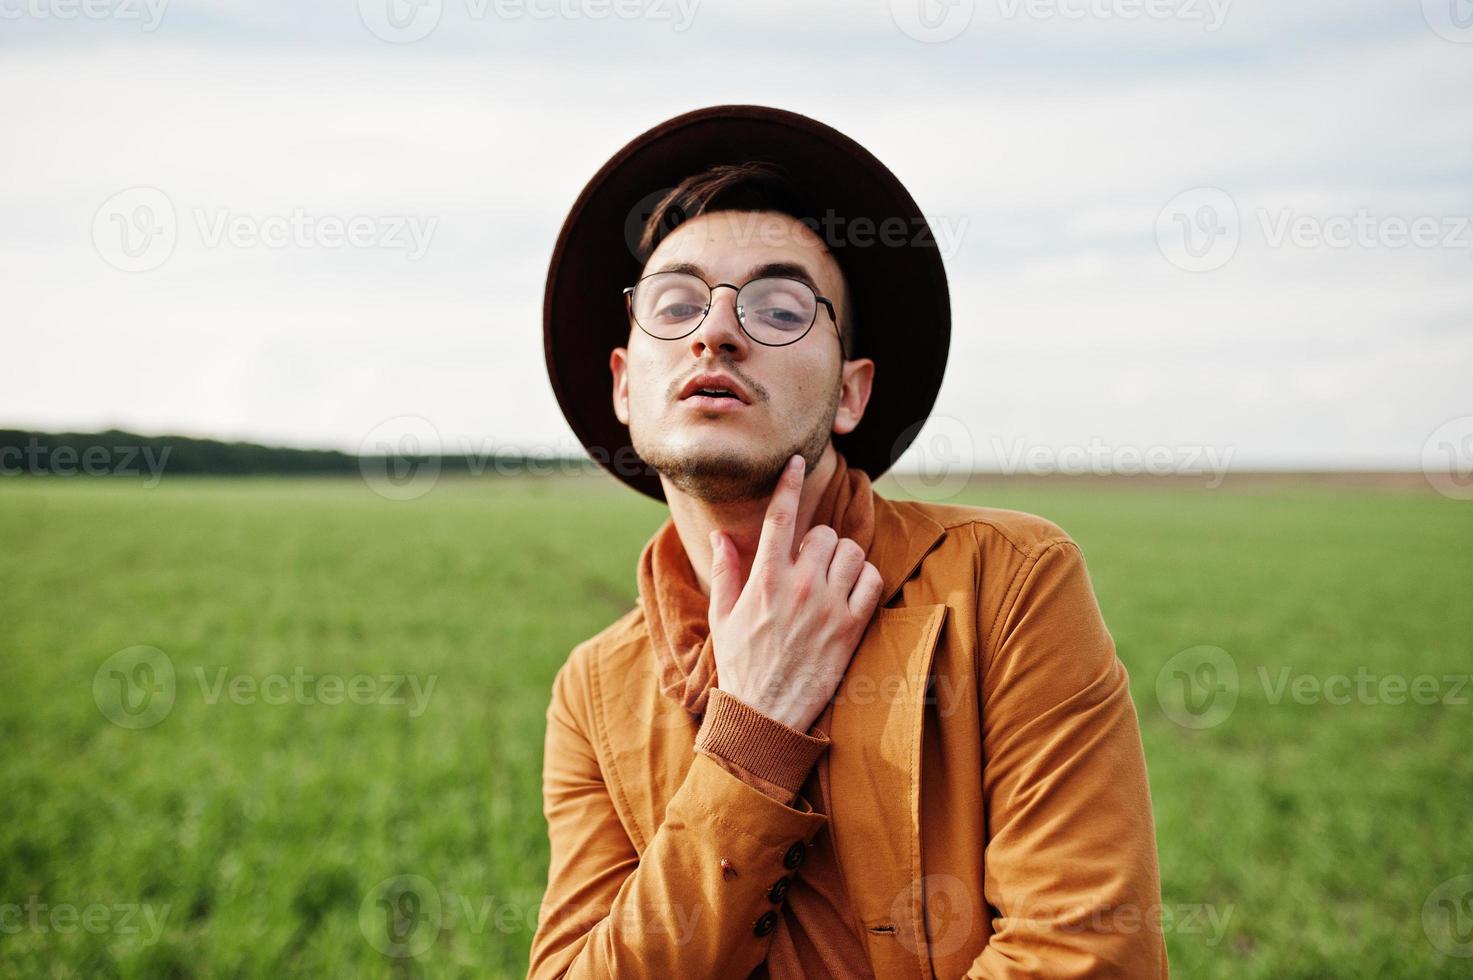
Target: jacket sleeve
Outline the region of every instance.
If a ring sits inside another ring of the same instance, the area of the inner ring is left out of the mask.
[[[982,717],[987,844],[984,889],[995,931],[966,976],[979,978],[1165,978],[1169,971],[1160,920],[1160,882],[1149,788],[1138,722],[1126,674],[1102,617],[1079,548],[1065,537],[1040,546],[1022,562],[983,644]]]
[[[708,707],[687,776],[668,804],[661,824],[642,850],[637,850],[618,815],[598,759],[587,690],[576,655],[558,672],[547,714],[543,779],[544,808],[550,843],[548,883],[530,950],[529,980],[568,977],[632,978],[747,977],[766,957],[779,910],[768,897],[775,882],[791,873],[828,817],[814,812],[801,798],[791,807],[736,775],[705,748],[724,716]]]

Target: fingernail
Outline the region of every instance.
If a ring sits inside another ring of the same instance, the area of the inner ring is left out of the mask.
[[[789,459],[789,469],[792,471],[796,471],[802,467],[804,460],[800,453],[795,455]]]
[[[708,542],[713,551],[716,547],[716,536],[717,532],[713,530],[708,534]]]

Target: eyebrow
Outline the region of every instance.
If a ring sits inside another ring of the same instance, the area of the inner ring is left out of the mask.
[[[745,280],[749,280],[766,276],[775,276],[791,278],[805,283],[817,293],[820,291],[813,277],[803,265],[786,262],[760,263],[749,270]],[[678,272],[694,275],[706,281],[707,273],[698,265],[687,262],[677,262],[663,267],[655,272]]]

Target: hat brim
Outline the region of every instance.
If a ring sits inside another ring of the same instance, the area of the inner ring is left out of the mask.
[[[873,391],[859,426],[833,440],[849,464],[878,479],[909,446],[931,411],[944,375],[950,336],[949,294],[940,250],[921,211],[899,180],[865,148],[832,128],[799,114],[763,106],[727,105],[701,109],[672,118],[635,138],[605,163],[580,193],[561,230],[550,261],[544,304],[544,351],[551,385],[570,426],[594,460],[629,486],[658,500],[665,500],[658,474],[635,454],[628,429],[614,414],[608,352],[627,343],[630,327],[621,291],[636,281],[644,266],[636,250],[640,231],[654,204],[680,181],[713,165],[763,160],[782,165],[800,192],[833,220],[817,229],[844,272],[856,318],[858,343],[851,355],[875,360]]]

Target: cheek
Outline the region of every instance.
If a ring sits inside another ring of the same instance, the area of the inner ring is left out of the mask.
[[[820,404],[833,386],[835,381],[834,367],[828,361],[821,359],[813,359],[801,360],[795,359],[791,369],[785,373],[786,381],[785,390],[792,393],[793,404],[806,407]]]
[[[630,348],[626,369],[626,382],[630,405],[657,404],[661,399],[664,388],[668,383],[670,368],[654,354],[646,349]]]

